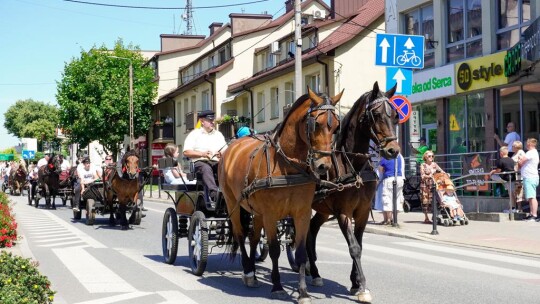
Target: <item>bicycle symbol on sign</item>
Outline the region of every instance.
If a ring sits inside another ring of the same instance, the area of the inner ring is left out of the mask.
[[[400,55],[396,58],[397,63],[400,65],[404,65],[409,62],[411,62],[413,66],[418,66],[422,63],[420,57],[416,55],[414,50],[409,51],[405,50],[404,49],[404,54]]]

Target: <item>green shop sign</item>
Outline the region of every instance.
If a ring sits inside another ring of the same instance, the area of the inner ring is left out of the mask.
[[[14,160],[14,155],[12,154],[0,154],[0,161],[10,161]]]

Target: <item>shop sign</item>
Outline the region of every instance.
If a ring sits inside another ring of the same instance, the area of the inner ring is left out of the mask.
[[[459,63],[455,65],[455,76],[457,84],[456,89],[457,93],[465,92],[487,88],[507,84],[508,80],[504,73],[504,59],[507,52],[500,52],[498,53]]]
[[[412,111],[411,116],[409,120],[409,129],[410,141],[413,142],[418,142],[420,137],[420,126],[419,111]]]
[[[442,97],[451,96],[455,94],[454,64],[450,64],[442,67],[414,73],[413,81],[412,94],[408,98],[412,103],[427,100],[431,100]]]
[[[463,172],[470,176],[465,177],[465,182],[468,186],[465,187],[465,190],[470,191],[488,191],[488,183],[486,183],[490,177],[489,173],[490,171],[489,159],[493,159],[494,155],[484,154],[470,154],[468,155],[464,155],[463,168]]]
[[[158,160],[164,156],[164,148],[166,147],[166,143],[152,143],[151,150],[151,159],[152,165],[156,165],[157,167]],[[159,172],[155,171],[157,172],[153,172],[153,175],[155,175]]]
[[[533,62],[540,60],[540,18],[538,18],[522,33],[521,47],[522,51],[521,58]]]

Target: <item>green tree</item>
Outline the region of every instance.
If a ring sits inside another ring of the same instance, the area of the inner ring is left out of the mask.
[[[28,99],[26,100],[19,100],[6,111],[4,126],[9,133],[20,138],[26,137],[31,138],[36,138],[41,143],[44,141],[50,141],[58,142],[55,131],[59,123],[59,111],[56,106],[47,104],[43,102]]]
[[[154,71],[151,67],[144,65],[145,61],[138,48],[131,45],[124,47],[123,42],[120,38],[111,51],[104,46],[87,51],[81,50],[81,58],[73,58],[71,62],[65,65],[62,79],[58,84],[56,97],[60,108],[60,119],[64,132],[73,143],[78,143],[83,147],[95,140],[99,140],[106,150],[115,155],[118,153],[118,144],[123,141],[124,135],[129,135],[129,61],[110,57],[112,56],[129,58],[133,67],[133,81],[134,137],[146,134],[150,126],[152,101],[157,95],[157,84],[154,80]]]

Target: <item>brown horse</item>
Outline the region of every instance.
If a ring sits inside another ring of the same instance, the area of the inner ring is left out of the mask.
[[[139,208],[137,203],[139,188],[139,180],[138,176],[139,170],[139,155],[134,149],[126,153],[122,160],[122,168],[123,176],[120,176],[117,171],[115,166],[110,166],[106,168],[104,173],[105,195],[106,202],[111,210],[109,224],[112,226],[116,225],[113,206],[115,196],[118,201],[118,213],[120,220],[121,230],[129,230],[129,223],[135,223],[135,218]],[[133,206],[133,210],[130,217],[129,222],[126,216],[128,206]]]
[[[17,164],[13,163],[12,169],[10,173],[11,185],[11,189],[10,193],[13,195],[18,194],[16,195],[21,195],[23,190],[23,188],[26,182],[27,173],[26,164],[24,160],[20,160]]]
[[[382,156],[388,159],[396,158],[400,150],[395,131],[399,116],[388,100],[394,94],[396,87],[385,93],[380,91],[377,82],[373,85],[373,90],[362,95],[355,103],[342,122],[341,130],[336,140],[337,164],[329,171],[330,181],[344,185],[344,191],[330,191],[321,197],[317,195],[312,206],[317,214],[311,219],[308,246],[308,254],[313,285],[322,286],[323,282],[316,266],[315,244],[316,238],[321,226],[333,215],[337,218],[341,230],[348,244],[353,264],[350,276],[352,283],[351,294],[357,295],[360,302],[371,302],[371,296],[366,287],[366,282],[361,265],[362,239],[371,208],[371,202],[376,192],[377,178],[368,156],[371,139]]]
[[[55,201],[56,195],[58,194],[59,184],[59,175],[61,171],[62,155],[53,155],[48,159],[48,164],[40,167],[38,171],[38,182],[41,190],[41,194],[46,200],[46,207],[49,208],[51,207],[51,196],[52,198],[52,208],[56,210]],[[38,202],[36,199],[36,209],[38,206]]]
[[[272,297],[283,298],[287,296],[281,284],[278,263],[280,252],[280,246],[277,236],[277,222],[288,216],[292,217],[296,225],[296,236],[295,241],[298,246],[296,260],[300,270],[299,291],[299,303],[310,303],[305,281],[306,241],[311,213],[311,205],[318,176],[326,173],[331,165],[331,152],[332,136],[340,124],[334,110],[342,94],[331,99],[319,97],[309,89],[309,93],[301,97],[293,104],[288,114],[277,128],[273,135],[241,138],[232,143],[223,154],[218,171],[219,181],[223,192],[232,226],[232,238],[231,255],[234,260],[237,249],[241,249],[243,272],[242,280],[249,287],[257,287],[258,283],[255,274],[255,254],[261,235],[261,228],[264,226],[269,246],[269,253],[272,260]],[[242,209],[254,215],[255,229],[248,231],[250,216],[241,216]],[[248,257],[244,241],[250,235],[251,249]]]

